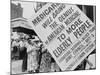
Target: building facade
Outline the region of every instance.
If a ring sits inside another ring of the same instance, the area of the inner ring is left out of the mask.
[[[11,3],[11,19],[13,19],[23,17],[23,8],[22,8],[20,3],[17,4],[19,5],[17,5],[13,3]]]

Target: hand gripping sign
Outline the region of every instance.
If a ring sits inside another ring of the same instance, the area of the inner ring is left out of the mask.
[[[89,55],[95,48],[95,25],[80,9],[75,5],[62,4],[56,3],[47,3],[46,5],[41,8],[38,12],[34,14],[30,20],[29,20],[35,31],[44,44],[45,46],[51,54],[52,56],[55,60],[61,69],[62,70],[73,70]]]

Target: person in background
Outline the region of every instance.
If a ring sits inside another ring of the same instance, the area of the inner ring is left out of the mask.
[[[25,47],[25,40],[23,39],[21,39],[19,43],[20,49],[20,56],[23,60],[22,67],[22,72],[25,72],[27,69],[27,47]]]
[[[12,53],[11,52],[12,55],[11,56],[13,60],[14,60],[18,59],[19,55],[19,43],[18,45],[19,41],[20,40],[16,39],[12,41],[14,42],[11,43]]]

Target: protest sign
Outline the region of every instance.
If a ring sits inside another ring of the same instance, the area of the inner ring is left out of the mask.
[[[76,5],[72,5],[56,3],[48,3],[42,7],[38,12],[33,15],[29,21],[35,31],[39,37],[42,41],[45,46],[48,50],[59,66],[63,71],[66,70],[73,70],[89,55],[95,48],[95,24],[79,9]]]

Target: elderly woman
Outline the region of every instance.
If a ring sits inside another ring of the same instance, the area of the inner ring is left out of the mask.
[[[27,67],[28,72],[35,72],[35,71],[38,67],[38,58],[37,60],[38,56],[38,52],[39,48],[40,47],[36,46],[35,42],[34,42],[30,40],[29,39],[29,43],[27,43],[27,51],[28,57],[27,62],[28,60]]]

